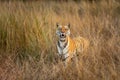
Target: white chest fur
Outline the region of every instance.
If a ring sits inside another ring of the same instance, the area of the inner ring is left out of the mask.
[[[61,55],[65,57],[64,58],[68,57],[69,55],[68,51],[69,43],[68,41],[66,46],[66,43],[64,42],[59,41],[59,44],[57,46],[58,52],[61,57]]]

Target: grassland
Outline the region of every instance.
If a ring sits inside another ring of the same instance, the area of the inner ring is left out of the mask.
[[[120,4],[119,0],[98,0],[92,2],[87,0],[75,1],[38,1],[12,1],[6,2],[8,1],[0,1],[0,80],[119,80],[120,78]],[[90,46],[87,52],[82,54],[78,57],[80,58],[77,66],[70,65],[66,70],[62,65],[61,61],[58,60],[56,46],[56,37],[57,37],[55,33],[56,29],[56,23],[58,22],[61,24],[66,24],[71,23],[71,37],[81,36],[87,38],[90,42]]]

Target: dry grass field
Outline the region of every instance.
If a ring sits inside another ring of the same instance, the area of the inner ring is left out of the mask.
[[[120,1],[118,0],[73,0],[53,0],[49,1],[49,0],[42,1],[36,0],[38,1],[24,1],[26,0],[20,1],[11,0],[7,1],[0,1],[0,80],[120,80]],[[86,38],[90,41],[90,45],[87,52],[80,55],[79,58],[78,65],[76,66],[71,64],[68,68],[64,68],[61,61],[57,58],[56,39],[57,39],[56,32],[56,24],[57,22],[61,24],[66,24],[71,23],[71,37],[81,36]]]

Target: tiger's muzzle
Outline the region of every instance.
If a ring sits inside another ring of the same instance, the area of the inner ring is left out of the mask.
[[[60,36],[60,38],[66,38],[66,34],[65,33],[61,33]]]

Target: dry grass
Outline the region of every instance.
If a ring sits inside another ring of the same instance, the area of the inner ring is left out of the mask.
[[[116,0],[100,0],[97,2],[90,2],[86,0],[85,1],[81,0],[82,1],[71,1],[67,2],[63,1],[57,2],[59,1],[37,1],[27,2],[17,1],[13,1],[5,2],[7,1],[0,2],[0,58],[0,79],[3,80],[48,80],[52,79],[57,80],[119,80],[120,78],[120,22],[120,2]],[[66,70],[57,58],[56,41],[56,36],[55,32],[56,28],[56,22],[64,24],[71,23],[71,37],[79,36],[79,35],[86,38],[90,41],[90,45],[89,49],[86,53],[81,55],[77,66],[70,65]]]

